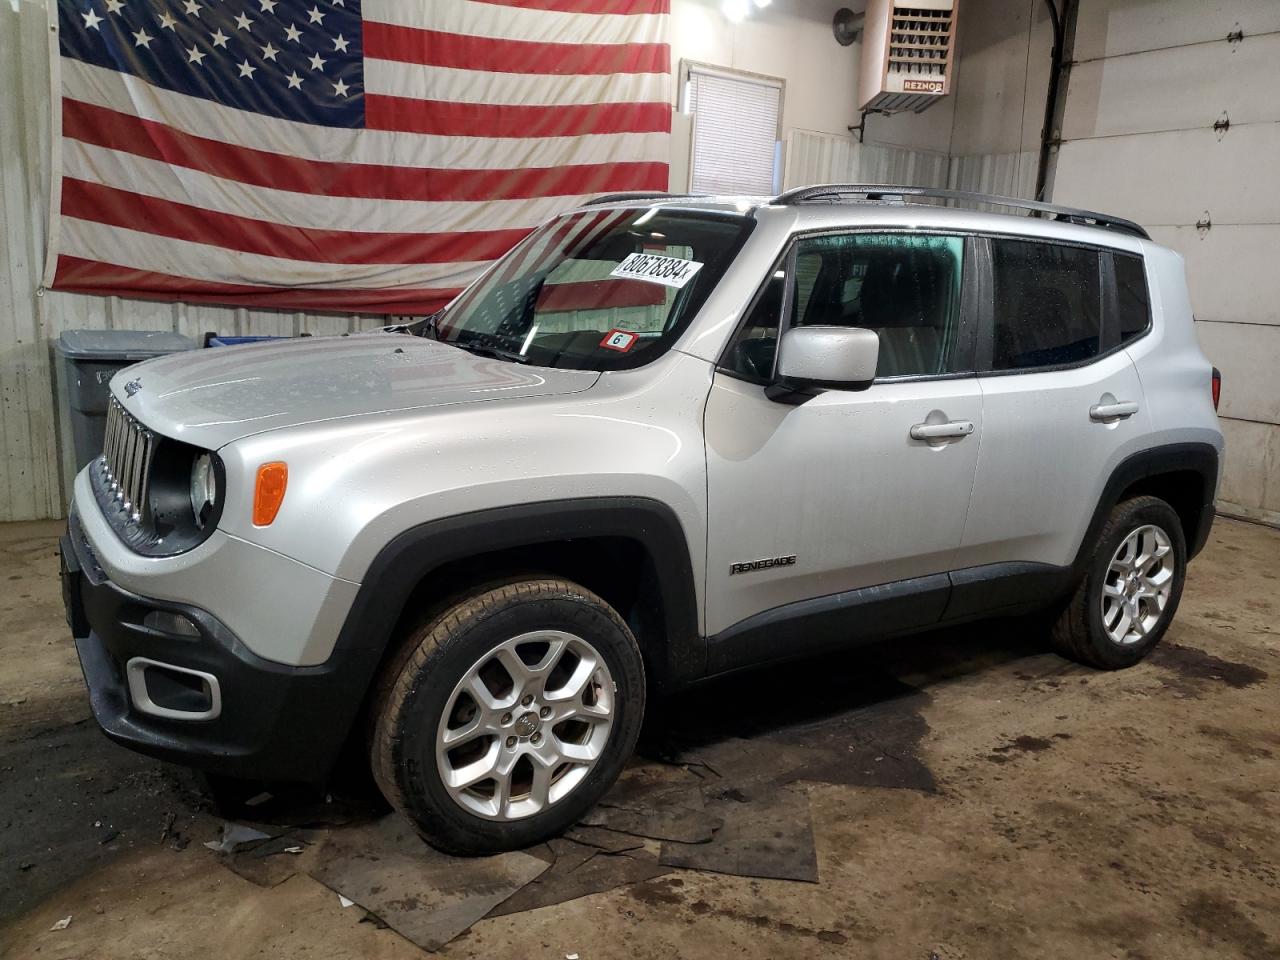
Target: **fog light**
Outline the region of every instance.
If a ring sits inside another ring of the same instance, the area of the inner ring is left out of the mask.
[[[198,628],[192,621],[182,614],[166,611],[154,610],[144,615],[143,626],[163,634],[181,637],[195,638],[200,636]]]

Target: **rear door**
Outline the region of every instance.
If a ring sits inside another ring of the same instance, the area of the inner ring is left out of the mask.
[[[978,349],[984,428],[971,504],[956,567],[1015,562],[1065,566],[1072,562],[1113,466],[1138,447],[1150,429],[1139,376],[1123,346],[1116,314],[1113,258],[1109,250],[1036,240],[993,238],[986,242],[992,294],[980,327]]]

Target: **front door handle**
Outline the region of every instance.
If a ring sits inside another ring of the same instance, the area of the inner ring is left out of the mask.
[[[924,441],[931,441],[962,438],[972,434],[975,428],[972,421],[950,421],[936,424],[922,423],[912,425],[909,432],[912,439]]]
[[[1138,412],[1139,406],[1137,402],[1131,401],[1115,401],[1115,402],[1095,404],[1089,408],[1089,417],[1096,422],[1107,422],[1130,417]]]

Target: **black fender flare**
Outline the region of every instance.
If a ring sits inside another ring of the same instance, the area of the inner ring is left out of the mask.
[[[379,551],[367,571],[337,639],[333,654],[354,658],[368,666],[356,680],[367,690],[409,599],[424,579],[447,564],[488,553],[546,543],[608,537],[636,540],[649,556],[661,596],[660,615],[665,644],[664,682],[682,682],[701,675],[705,668],[706,649],[700,630],[693,568],[687,536],[672,508],[658,500],[640,497],[594,497],[549,501],[485,509],[426,522],[401,532]]]
[[[1192,472],[1201,476],[1203,493],[1199,521],[1187,536],[1188,560],[1198,554],[1207,542],[1214,517],[1214,500],[1220,468],[1218,450],[1210,443],[1192,442],[1161,445],[1134,453],[1120,462],[1109,477],[1072,566],[1074,573],[1082,573],[1095,542],[1110,513],[1126,490],[1140,482],[1163,474]]]

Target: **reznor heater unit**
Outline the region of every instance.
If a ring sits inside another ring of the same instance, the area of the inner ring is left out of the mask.
[[[909,4],[896,3],[891,0],[868,0],[864,22],[859,97],[860,109],[888,112],[906,111],[921,112],[950,92],[953,59],[955,54],[955,35],[958,0],[917,0]]]

